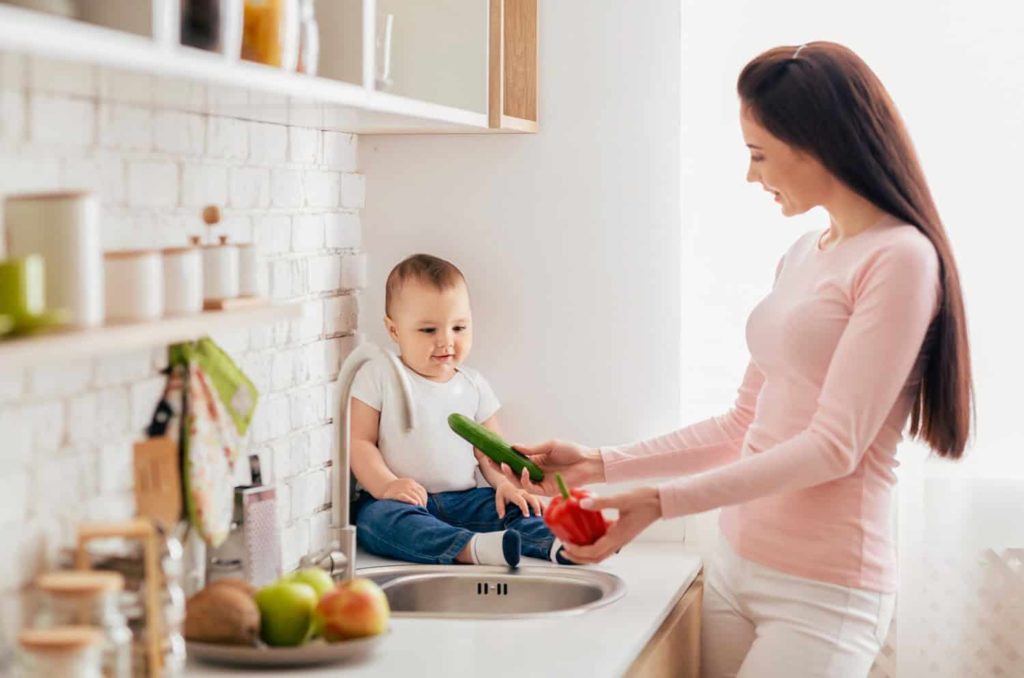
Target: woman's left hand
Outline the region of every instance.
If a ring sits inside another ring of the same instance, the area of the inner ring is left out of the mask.
[[[662,517],[659,491],[655,488],[640,488],[624,493],[606,497],[592,497],[581,502],[581,507],[594,510],[607,509],[616,509],[620,512],[618,519],[610,524],[605,535],[589,547],[564,543],[566,557],[579,564],[599,563],[619,551],[622,547],[630,542],[654,522]]]

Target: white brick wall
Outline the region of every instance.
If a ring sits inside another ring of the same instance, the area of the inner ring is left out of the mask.
[[[359,290],[365,283],[365,260],[359,252],[365,183],[357,171],[357,138],[319,129],[320,110],[275,96],[219,89],[177,80],[157,81],[147,77],[0,53],[0,195],[24,190],[90,188],[101,195],[105,248],[168,246],[204,232],[199,209],[212,201],[222,206],[224,219],[218,231],[238,241],[256,241],[269,293],[276,299],[302,301],[305,312],[300,320],[216,336],[258,386],[262,395],[245,451],[260,455],[266,481],[277,485],[284,565],[293,568],[304,553],[324,547],[328,540],[331,450],[338,433],[333,420],[335,374],[356,341]],[[25,370],[0,369],[0,541],[6,548],[0,571],[0,600],[29,582],[57,547],[67,545],[79,520],[122,519],[132,515],[132,442],[140,437],[164,386],[165,349],[159,348],[95,360],[43,365]],[[0,614],[1,624],[18,607],[12,602]],[[0,636],[0,655],[8,640]]]

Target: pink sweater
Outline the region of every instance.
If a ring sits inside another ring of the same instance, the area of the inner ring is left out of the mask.
[[[890,218],[828,250],[819,249],[819,233],[810,233],[798,240],[780,262],[774,287],[749,315],[746,334],[751,359],[732,411],[639,444],[602,450],[608,482],[655,477],[676,477],[659,488],[664,517],[676,517],[722,507],[721,530],[737,553],[748,559],[797,576],[885,592],[896,590],[896,561],[891,510],[896,449],[909,416],[927,330],[936,313],[941,293],[938,256],[929,240],[915,228]]]

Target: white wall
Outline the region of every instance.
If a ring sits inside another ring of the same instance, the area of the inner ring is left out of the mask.
[[[323,130],[318,114],[271,95],[249,98],[249,92],[107,70],[84,65],[0,53],[0,193],[88,188],[100,195],[104,247],[109,250],[186,244],[191,234],[202,234],[201,208],[208,203],[224,205],[222,231],[238,242],[257,242],[271,297],[303,303],[305,316],[300,320],[215,336],[259,387],[261,397],[245,452],[260,454],[265,481],[277,485],[283,564],[292,569],[302,555],[324,548],[328,541],[331,448],[338,435],[333,419],[336,374],[356,330],[361,210],[365,191],[363,176],[357,173],[357,138]],[[0,364],[0,671],[20,625],[20,589],[32,581],[58,547],[72,545],[76,526],[83,520],[123,520],[133,516],[132,442],[140,438],[165,385],[166,347],[90,360],[47,363],[27,370]],[[248,483],[247,465],[240,464],[238,481]]]
[[[599,445],[623,442],[665,430],[678,423],[679,325],[679,3],[672,0],[646,1],[642,12],[633,3],[605,2],[597,12],[592,2],[560,0],[540,3],[540,133],[534,136],[365,138],[360,158],[372,189],[365,212],[366,248],[373,260],[360,324],[382,342],[383,282],[390,268],[405,256],[420,250],[453,260],[467,275],[474,305],[475,345],[469,362],[488,376],[504,404],[503,423],[511,439],[526,442],[556,436]]]
[[[853,6],[804,0],[706,2],[683,0],[683,264],[682,407],[688,419],[720,411],[733,399],[745,363],[744,324],[749,310],[769,288],[776,260],[802,231],[828,225],[822,212],[787,221],[761,187],[744,184],[747,156],[739,130],[735,81],[743,65],[759,52],[772,46],[824,39],[846,43],[866,60],[889,89],[909,128],[952,241],[961,268],[972,341],[979,419],[978,438],[964,465],[967,469],[1024,474],[1019,417],[1024,366],[1018,357],[1024,342],[1024,325],[1017,319],[1022,281],[1019,257],[1024,240],[1019,204],[1020,163],[1024,145],[1024,42],[1019,38],[1024,11],[1009,2],[960,0],[866,1]]]

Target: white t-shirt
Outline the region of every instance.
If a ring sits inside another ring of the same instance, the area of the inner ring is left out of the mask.
[[[380,413],[378,447],[388,468],[399,478],[413,478],[430,493],[466,490],[487,484],[479,472],[472,445],[454,433],[446,422],[451,413],[460,413],[479,423],[488,419],[498,411],[500,404],[489,384],[474,370],[461,365],[452,379],[444,383],[428,380],[402,364],[411,384],[418,426],[412,431],[405,431],[402,413],[402,394],[386,355],[368,361],[357,373],[350,394]]]

